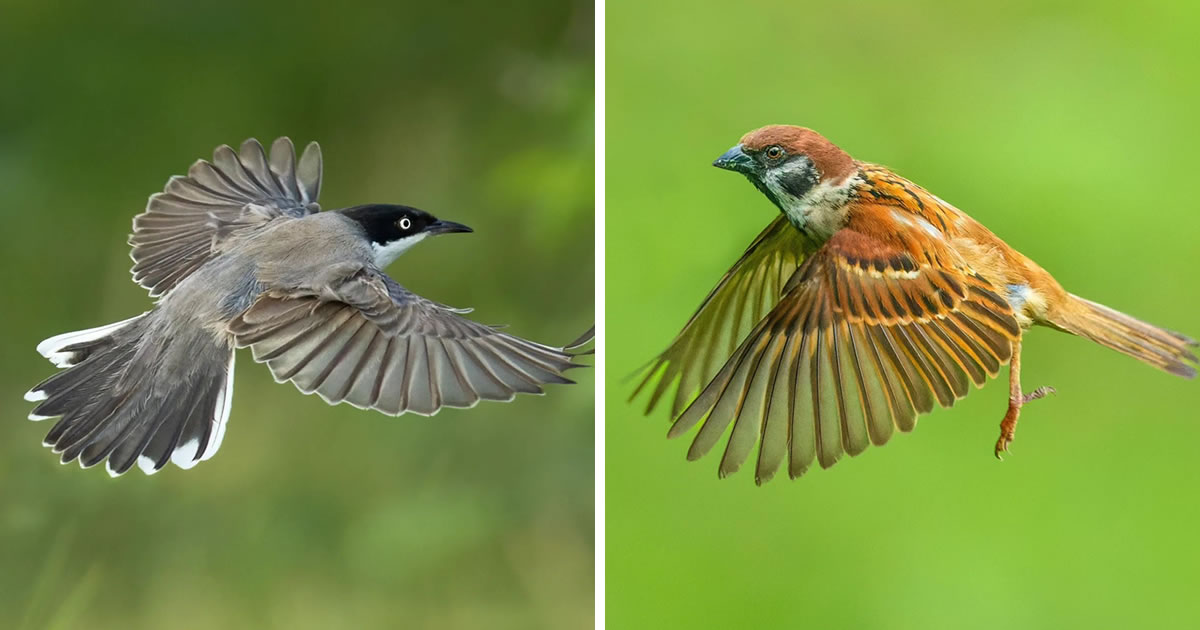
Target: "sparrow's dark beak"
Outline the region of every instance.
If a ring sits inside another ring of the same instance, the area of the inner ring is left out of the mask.
[[[743,151],[742,147],[740,144],[731,148],[714,161],[713,165],[719,168],[749,175],[755,171],[755,163],[753,159]]]
[[[465,225],[459,223],[448,221],[438,220],[426,227],[426,232],[430,234],[457,233],[466,233],[473,232],[473,229]]]

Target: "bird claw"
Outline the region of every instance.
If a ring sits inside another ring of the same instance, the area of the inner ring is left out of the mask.
[[[1021,403],[1022,405],[1031,401],[1039,399],[1051,394],[1056,394],[1056,389],[1051,386],[1042,386],[1031,392],[1022,396]]]
[[[1019,412],[1019,405],[1014,406],[1010,404],[1009,410],[1002,421],[1000,427],[1000,435],[996,443],[994,450],[994,455],[998,460],[1003,461],[1003,453],[1007,452],[1012,453],[1010,446],[1015,438],[1016,419]]]
[[[1048,386],[1044,386],[1014,399],[1010,399],[1008,410],[1000,425],[1000,436],[997,441],[994,450],[994,455],[998,460],[1003,461],[1002,454],[1006,452],[1011,453],[1011,444],[1015,438],[1015,431],[1021,407],[1030,401],[1039,399],[1056,392],[1055,388]]]

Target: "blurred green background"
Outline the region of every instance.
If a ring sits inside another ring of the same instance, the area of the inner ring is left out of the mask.
[[[5,297],[0,409],[7,420],[0,445],[0,628],[338,628],[591,628],[593,617],[593,373],[577,369],[578,386],[552,388],[548,395],[423,417],[392,418],[343,406],[334,408],[273,381],[267,370],[241,354],[230,427],[219,455],[188,473],[172,466],[150,479],[136,471],[114,481],[102,470],[63,466],[39,443],[51,424],[27,422],[22,393],[54,370],[33,348],[44,337],[123,319],[147,309],[151,300],[129,280],[126,235],[149,195],[219,144],[289,135],[299,144],[321,141],[326,167],[322,203],[327,209],[368,202],[407,203],[473,226],[477,232],[423,244],[389,269],[402,284],[434,300],[477,309],[472,317],[547,343],[566,343],[593,323],[594,28],[592,3],[552,1],[370,4],[309,2],[145,2],[129,4],[0,0],[0,267]]]
[[[1200,3],[1084,3],[836,2],[648,3],[609,0],[606,13],[607,491],[607,621],[613,628],[965,628],[1194,627],[1200,615],[1196,444],[1200,442],[1200,383],[1178,379],[1088,342],[1046,329],[1033,330],[1024,349],[1023,380],[1026,388],[1053,384],[1060,394],[1026,408],[1012,454],[1001,464],[991,454],[1008,396],[1003,377],[955,406],[923,418],[915,433],[792,483],[782,478],[756,489],[751,471],[718,481],[718,455],[687,463],[688,440],[668,441],[666,409],[647,419],[625,402],[633,383],[620,381],[669,342],[707,292],[777,210],[743,178],[708,165],[746,131],[768,123],[812,126],[860,159],[886,164],[963,209],[1055,274],[1069,290],[1170,328],[1200,337],[1200,208],[1195,185],[1200,163]]]

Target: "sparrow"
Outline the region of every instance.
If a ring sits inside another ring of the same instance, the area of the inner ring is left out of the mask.
[[[713,289],[668,348],[648,365],[633,398],[654,382],[645,413],[650,414],[674,383],[669,437],[679,437],[700,424],[687,455],[690,461],[707,454],[732,424],[718,469],[721,478],[738,470],[758,444],[754,478],[759,485],[771,479],[785,461],[790,478],[802,476],[815,461],[824,469],[873,445],[884,445],[896,431],[911,432],[919,415],[950,405],[1008,365],[1010,397],[993,453],[999,458],[1010,448],[1023,405],[1055,391],[1047,386],[1024,394],[1019,378],[1022,335],[1036,324],[1080,336],[1176,375],[1192,379],[1196,374],[1196,341],[1067,292],[1050,274],[965,213],[885,167],[858,161],[812,129],[776,124],[751,131],[712,164],[742,174],[781,211]]]
[[[468,310],[442,305],[407,290],[382,271],[400,255],[429,236],[473,231],[468,227],[405,205],[371,204],[322,212],[318,202],[324,165],[319,144],[311,142],[297,161],[293,143],[285,136],[272,143],[269,157],[257,139],[246,140],[237,153],[227,145],[216,148],[211,161],[197,160],[185,176],[170,177],[163,192],[150,196],[145,212],[135,217],[130,238],[133,280],[158,299],[150,310],[120,322],[52,337],[37,345],[38,352],[62,369],[31,389],[24,399],[37,403],[30,420],[58,418],[43,441],[66,463],[77,460],[85,469],[104,461],[111,476],[121,475],[135,464],[148,475],[171,463],[186,469],[212,457],[221,445],[232,406],[236,348],[249,347],[254,361],[265,363],[277,382],[290,381],[304,394],[316,393],[330,405],[342,402],[391,415],[410,413],[430,416],[444,407],[472,407],[481,400],[510,401],[518,393],[542,393],[545,383],[571,383],[562,373],[574,366],[572,349],[590,341],[590,332],[566,347],[552,347],[514,336],[462,317]]]

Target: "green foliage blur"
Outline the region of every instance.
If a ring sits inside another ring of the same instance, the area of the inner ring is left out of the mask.
[[[219,455],[188,472],[171,466],[149,479],[136,470],[115,481],[99,469],[62,466],[40,442],[51,423],[30,423],[20,394],[55,370],[33,350],[44,337],[123,319],[149,308],[151,300],[129,280],[126,235],[148,196],[219,144],[289,135],[300,145],[318,139],[325,153],[324,208],[371,202],[407,203],[474,227],[475,234],[442,237],[418,247],[389,268],[399,282],[433,300],[477,309],[471,317],[546,343],[565,344],[593,323],[594,28],[592,3],[552,1],[360,4],[341,2],[53,2],[1,0],[0,10],[0,265],[4,294],[0,411],[6,420],[0,450],[0,628],[591,628],[593,617],[593,375],[588,368],[572,372],[579,385],[551,387],[547,395],[424,416],[387,417],[301,395],[240,352],[231,422]]]
[[[1056,275],[1069,290],[1166,327],[1200,337],[1200,204],[1195,191],[1200,162],[1200,4],[1193,2],[812,2],[649,3],[609,0],[606,12],[606,340],[606,576],[607,622],[613,628],[1194,628],[1200,615],[1199,503],[1200,384],[1167,375],[1097,345],[1043,328],[1030,332],[1023,352],[1025,390],[1052,384],[1060,393],[1025,407],[1013,452],[1002,464],[991,457],[1007,398],[1006,375],[949,409],[923,417],[914,433],[793,482],[783,476],[758,489],[749,470],[718,481],[718,453],[688,464],[686,439],[668,442],[666,409],[644,419],[640,406],[625,403],[633,381],[619,381],[666,346],[708,291],[777,210],[741,177],[708,166],[746,131],[770,123],[800,124],[818,130],[860,159],[886,164],[964,210]]]

